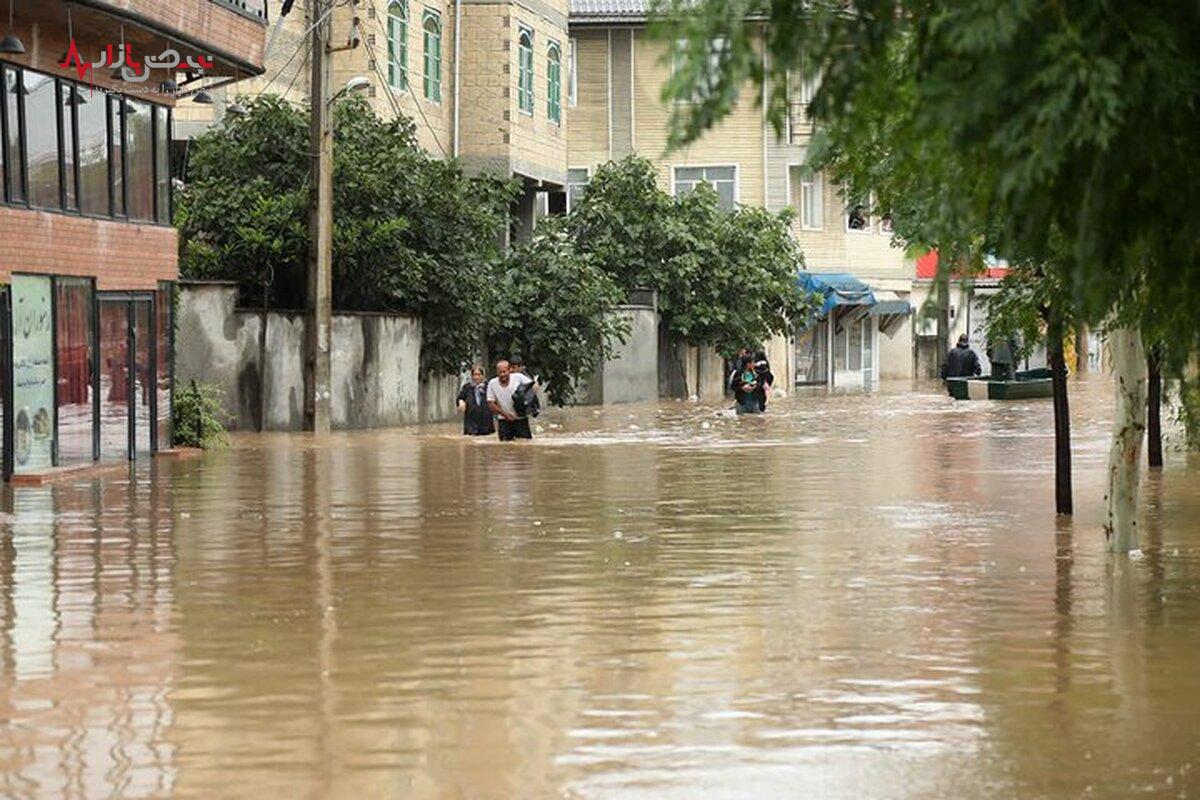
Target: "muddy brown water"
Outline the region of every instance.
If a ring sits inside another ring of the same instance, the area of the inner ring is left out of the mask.
[[[227,452],[5,494],[0,540],[0,793],[4,797],[662,798],[1195,797],[1200,791],[1200,461],[1172,450],[1165,470],[1145,483],[1144,558],[1114,561],[1105,555],[1099,525],[1111,396],[1103,380],[1074,385],[1077,518],[1054,519],[1049,402],[954,403],[931,387],[886,387],[875,395],[804,395],[777,401],[765,417],[737,419],[717,408],[684,403],[547,412],[532,446],[463,440],[450,425],[310,438],[299,435],[239,436]]]

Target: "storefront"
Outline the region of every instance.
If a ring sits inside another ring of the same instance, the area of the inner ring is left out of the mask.
[[[820,309],[797,329],[794,342],[795,385],[825,385],[830,387],[868,389],[877,385],[879,378],[879,334],[891,335],[911,314],[911,304],[889,293],[876,293],[866,284],[851,275],[840,273],[800,273],[801,287],[822,299]]]
[[[168,145],[172,115],[169,105],[120,93],[6,62],[0,64],[0,232],[5,245],[0,253],[0,411],[4,478],[104,460],[126,460],[170,446],[172,280],[177,273],[177,237],[170,225],[171,196]]]
[[[154,292],[96,292],[94,279],[14,273],[9,286],[0,291],[0,334],[4,376],[2,402],[4,475],[46,472],[52,468],[101,461],[129,460],[171,446],[171,345],[173,284],[164,283]]]

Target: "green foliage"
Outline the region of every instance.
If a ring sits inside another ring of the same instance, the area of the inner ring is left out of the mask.
[[[417,314],[423,317],[422,371],[447,374],[469,362],[484,334],[487,317],[495,304],[494,287],[503,263],[502,241],[515,188],[510,181],[465,178],[457,164],[432,158],[418,148],[410,119],[381,120],[362,98],[353,97],[340,101],[334,109],[334,307],[339,310],[380,311]],[[308,248],[307,205],[309,188],[308,113],[268,94],[246,102],[249,114],[230,118],[192,143],[186,188],[180,192],[176,222],[180,230],[181,272],[185,277],[236,280],[243,286],[243,297],[261,299],[266,285],[268,306],[279,308],[303,308]]]
[[[1200,387],[1194,379],[1181,382],[1177,410],[1177,419],[1184,428],[1186,447],[1191,450],[1200,450]]]
[[[500,280],[498,313],[490,343],[491,351],[500,356],[519,354],[534,368],[551,401],[559,406],[574,399],[578,380],[592,374],[602,360],[611,356],[615,344],[624,342],[629,330],[628,321],[613,312],[627,294],[615,279],[597,266],[592,258],[576,249],[562,219],[551,218],[541,222],[532,241],[516,247]]]
[[[176,446],[212,449],[224,446],[227,442],[221,391],[218,387],[207,384],[198,384],[194,380],[185,386],[176,385],[173,394],[173,438]]]
[[[953,3],[913,3],[896,0],[773,0],[754,7],[744,0],[676,0],[666,7],[665,35],[704,41],[752,26],[744,21],[751,11],[766,17],[769,116],[778,126],[786,113],[785,77],[792,71],[822,75],[821,87],[809,111],[820,125],[837,179],[878,192],[882,210],[893,212],[899,235],[908,242],[939,245],[948,264],[970,263],[972,254],[990,253],[1016,264],[1046,261],[1055,230],[1062,235],[1070,255],[1062,277],[1085,321],[1096,325],[1144,290],[1157,324],[1167,327],[1185,352],[1196,352],[1200,339],[1200,237],[1186,235],[1200,186],[1192,178],[1199,154],[1200,22],[1194,4],[1151,2],[1098,3],[1087,0],[969,0]],[[678,106],[678,141],[690,141],[728,111],[731,90],[764,80],[747,36],[730,36],[733,52],[721,61],[716,86],[700,102]],[[692,78],[672,85],[672,97],[692,98],[699,82],[714,84],[695,64],[680,73]],[[699,56],[691,46],[683,56],[691,62]]]
[[[670,337],[696,345],[711,346],[728,355],[742,347],[761,343],[776,334],[787,331],[810,310],[810,298],[797,286],[802,257],[789,231],[790,216],[744,206],[730,212],[720,210],[716,193],[706,185],[677,200],[658,188],[654,169],[647,160],[635,156],[601,166],[566,223],[580,250],[626,288],[645,287],[657,290],[662,327]]]

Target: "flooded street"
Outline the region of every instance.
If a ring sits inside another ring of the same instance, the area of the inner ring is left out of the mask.
[[[1200,458],[1171,450],[1166,471],[1145,481],[1144,558],[1110,560],[1100,530],[1112,392],[1102,380],[1073,385],[1076,519],[1057,523],[1053,511],[1052,409],[1049,401],[955,403],[934,387],[887,387],[873,395],[804,394],[773,402],[768,416],[738,419],[718,408],[684,403],[547,412],[532,446],[463,440],[452,425],[335,435],[319,443],[301,435],[238,436],[232,448],[194,461],[165,462],[37,489],[6,490],[0,554],[0,794],[5,797],[638,798],[1197,797],[1200,785]]]

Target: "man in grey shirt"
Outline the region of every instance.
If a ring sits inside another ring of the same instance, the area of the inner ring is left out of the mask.
[[[486,396],[489,407],[498,417],[496,424],[500,441],[510,441],[516,439],[533,439],[528,417],[517,415],[513,402],[513,396],[517,388],[533,381],[521,372],[511,372],[509,361],[501,360],[496,363],[496,376],[488,382]]]

